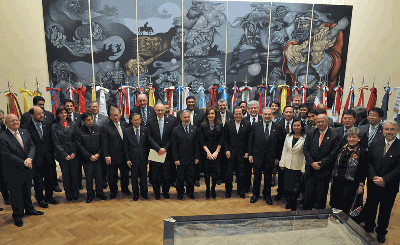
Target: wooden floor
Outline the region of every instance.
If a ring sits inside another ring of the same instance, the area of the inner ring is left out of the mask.
[[[195,189],[195,200],[190,200],[186,195],[182,201],[177,200],[176,188],[171,188],[171,200],[162,199],[158,201],[154,199],[151,186],[149,190],[149,200],[140,199],[135,202],[129,197],[119,193],[117,199],[101,201],[97,198],[90,204],[85,203],[86,191],[81,191],[80,197],[77,201],[67,202],[63,193],[55,193],[55,197],[60,203],[56,205],[51,205],[46,209],[41,208],[34,202],[36,209],[46,212],[43,216],[30,216],[24,217],[24,227],[18,228],[13,224],[11,206],[5,206],[0,200],[0,206],[5,210],[0,212],[0,244],[163,244],[163,220],[170,216],[183,216],[270,212],[281,212],[286,211],[284,202],[275,202],[273,206],[268,206],[262,198],[255,205],[249,202],[251,194],[247,194],[245,199],[239,198],[235,192],[230,199],[225,199],[224,185],[217,186],[217,200],[205,199],[205,186],[203,182],[200,187]],[[400,200],[398,196],[393,211],[386,244],[400,244]],[[271,194],[276,195],[276,186]],[[109,188],[104,192],[109,197]],[[35,201],[33,195],[31,200]]]

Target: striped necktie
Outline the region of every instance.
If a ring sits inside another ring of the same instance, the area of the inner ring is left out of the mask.
[[[371,133],[369,134],[368,141],[368,147],[369,147],[376,134],[377,130],[377,127],[372,127]]]

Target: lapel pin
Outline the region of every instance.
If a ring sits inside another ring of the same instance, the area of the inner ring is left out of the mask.
[[[167,121],[166,123],[168,123]]]
[[[193,130],[190,131],[193,132]]]
[[[329,139],[329,137],[326,138]]]
[[[243,127],[243,125],[240,126]]]
[[[389,156],[392,157],[392,155]]]
[[[272,131],[275,132],[275,130]]]

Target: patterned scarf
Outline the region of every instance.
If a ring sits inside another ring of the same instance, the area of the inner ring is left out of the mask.
[[[353,149],[349,151],[351,151],[351,155],[349,160],[347,164],[347,167],[345,177],[346,180],[354,181],[354,177],[356,172],[359,161],[360,149],[359,145],[358,145]],[[340,161],[344,151],[348,148],[348,144],[346,144],[340,151],[337,157],[337,158],[333,172],[333,177],[338,177],[338,172]]]

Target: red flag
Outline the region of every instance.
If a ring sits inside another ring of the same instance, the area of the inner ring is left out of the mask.
[[[376,106],[377,94],[377,89],[374,87],[373,87],[369,90],[371,91],[371,95],[370,95],[366,109],[368,111]]]

